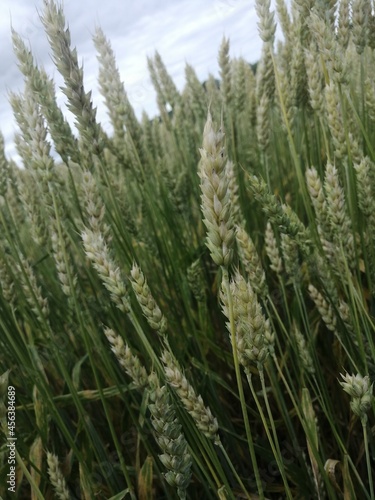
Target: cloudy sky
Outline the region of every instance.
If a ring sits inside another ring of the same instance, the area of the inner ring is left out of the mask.
[[[183,88],[185,62],[192,64],[201,80],[206,79],[209,72],[218,75],[217,52],[223,36],[229,37],[231,44],[231,56],[242,56],[250,62],[255,62],[260,56],[261,44],[257,31],[257,20],[253,0],[132,0],[65,0],[63,4],[66,18],[70,28],[73,43],[77,48],[80,59],[84,66],[86,90],[92,90],[94,102],[98,109],[98,120],[110,131],[105,108],[97,88],[98,65],[92,39],[95,26],[100,25],[111,42],[125,87],[139,118],[144,108],[151,117],[156,114],[155,96],[147,71],[147,57],[158,51],[179,89]],[[61,81],[51,60],[51,53],[39,17],[43,4],[42,0],[0,0],[0,128],[5,138],[7,156],[18,160],[12,137],[16,127],[8,101],[8,91],[22,91],[23,82],[12,51],[10,31],[11,24],[31,48],[38,64],[43,65],[50,75],[54,75],[58,86]],[[59,103],[64,107],[64,96],[59,92]]]

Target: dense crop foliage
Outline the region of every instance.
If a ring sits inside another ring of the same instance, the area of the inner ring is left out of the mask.
[[[263,52],[255,71],[244,59],[231,59],[229,41],[224,39],[219,50],[220,81],[210,76],[203,86],[190,65],[186,66],[186,86],[179,92],[157,52],[148,62],[161,116],[138,120],[129,101],[109,41],[99,28],[93,37],[99,63],[99,83],[114,131],[108,135],[99,122],[60,6],[47,0],[41,17],[57,69],[64,79],[63,91],[76,125],[72,128],[57,104],[53,79],[39,67],[22,39],[13,31],[13,45],[25,82],[24,93],[9,95],[18,129],[15,139],[22,167],[7,159],[0,148],[0,374],[0,417],[1,427],[0,496],[8,493],[7,386],[16,388],[16,484],[18,498],[146,499],[157,498],[374,498],[374,404],[371,385],[375,375],[374,315],[375,311],[375,20],[372,2],[366,0],[319,2],[294,0],[288,12],[283,0],[277,0],[274,15],[267,0],[256,1]],[[283,42],[275,43],[276,18],[283,32]]]

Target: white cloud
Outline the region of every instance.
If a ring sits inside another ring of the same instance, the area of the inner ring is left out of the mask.
[[[86,90],[93,90],[93,99],[98,108],[98,120],[109,129],[109,121],[97,84],[98,65],[92,38],[95,26],[100,25],[111,42],[126,89],[138,117],[144,108],[151,116],[157,113],[155,95],[148,74],[146,58],[158,51],[177,86],[181,89],[184,82],[184,70],[186,61],[192,65],[201,79],[207,78],[209,72],[218,75],[217,54],[223,35],[231,39],[231,56],[242,56],[250,62],[255,62],[260,56],[261,44],[257,32],[254,3],[247,0],[182,0],[178,2],[171,0],[129,0],[125,2],[117,0],[64,0],[64,11],[71,33],[73,45],[77,46],[79,59],[84,65]],[[15,127],[7,97],[7,90],[22,90],[22,83],[11,48],[10,33],[10,22],[29,44],[39,64],[43,64],[49,73],[54,75],[61,86],[61,79],[52,65],[50,52],[39,16],[43,3],[39,0],[35,6],[28,0],[0,0],[0,44],[3,53],[0,62],[0,128],[5,136],[7,154],[14,156],[16,152],[12,142],[12,137]],[[59,94],[58,103],[64,102],[64,97]]]

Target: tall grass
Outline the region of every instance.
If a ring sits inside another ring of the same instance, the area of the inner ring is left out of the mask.
[[[203,86],[190,65],[186,66],[186,85],[180,93],[158,53],[147,61],[156,91],[160,117],[137,119],[122,82],[109,41],[99,28],[93,38],[99,61],[99,82],[114,132],[109,136],[98,121],[90,92],[84,87],[83,73],[60,5],[47,0],[41,17],[75,125],[73,130],[57,104],[54,82],[36,62],[17,32],[12,33],[14,49],[26,84],[22,93],[9,95],[18,127],[15,139],[22,166],[5,157],[3,140],[0,149],[0,311],[1,429],[0,496],[7,496],[6,385],[16,389],[17,498],[202,498],[374,498],[374,424],[372,382],[375,376],[374,316],[375,272],[375,69],[375,18],[371,1],[312,2],[277,0],[274,14],[267,0],[256,1],[263,52],[255,72],[245,59],[231,59],[229,41],[224,39],[219,51],[220,82],[211,75]],[[277,19],[283,32],[283,42],[274,43]]]

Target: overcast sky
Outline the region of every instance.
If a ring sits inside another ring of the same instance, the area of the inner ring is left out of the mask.
[[[109,130],[108,118],[97,85],[98,65],[92,38],[95,26],[99,24],[111,42],[126,90],[139,118],[144,108],[151,117],[157,113],[154,93],[147,70],[147,57],[158,51],[179,89],[183,88],[185,62],[192,64],[201,80],[206,79],[209,72],[218,75],[217,53],[223,36],[229,37],[231,46],[230,52],[233,57],[241,56],[250,62],[255,62],[260,57],[261,45],[257,30],[257,20],[253,0],[65,0],[63,4],[65,15],[71,31],[72,42],[77,48],[80,60],[84,65],[86,91],[92,90],[94,102],[98,109],[98,120]],[[39,64],[44,66],[48,74],[56,76],[57,86],[61,81],[51,60],[51,53],[39,17],[43,4],[42,0],[0,0],[0,128],[5,138],[7,156],[17,160],[13,137],[16,127],[8,100],[8,91],[23,91],[23,78],[19,71],[12,51],[10,25],[26,40]],[[59,102],[63,107],[64,97],[59,91]]]

